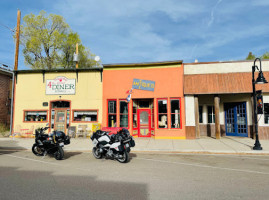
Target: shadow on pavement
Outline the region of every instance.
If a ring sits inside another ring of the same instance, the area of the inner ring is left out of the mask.
[[[26,148],[19,146],[17,141],[13,140],[14,141],[6,140],[1,140],[0,143],[0,153],[5,154],[9,154],[17,152],[21,150],[27,150]]]
[[[254,144],[253,142],[253,145],[250,145],[242,142],[237,139],[236,139],[229,137],[223,137],[226,139],[232,140],[232,141],[243,145],[249,147],[252,151]]]
[[[1,199],[19,199],[24,200],[40,198],[41,199],[69,199],[67,200],[90,199],[115,200],[126,199],[145,200],[147,199],[148,189],[147,184],[116,181],[99,180],[94,176],[90,176],[86,174],[76,175],[57,175],[57,170],[52,172],[31,170],[31,171],[22,170],[14,167],[0,167],[1,178],[0,181],[1,188],[0,186]]]

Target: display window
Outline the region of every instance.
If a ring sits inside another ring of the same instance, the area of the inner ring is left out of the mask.
[[[117,101],[115,100],[108,100],[108,127],[117,127]]]
[[[165,99],[158,99],[158,128],[162,128],[164,129],[168,128],[167,117],[168,116],[167,109],[167,102],[168,104],[167,98]]]
[[[181,103],[180,98],[172,98],[174,99],[170,99],[171,116],[171,129],[181,128],[181,118],[180,113],[181,113],[180,109],[181,109],[180,107]]]
[[[127,128],[129,127],[128,112],[129,114],[128,109],[128,102],[127,104],[126,100],[120,100],[120,127],[124,127]]]
[[[73,122],[97,122],[98,120],[98,110],[73,110]]]
[[[47,122],[48,117],[47,110],[25,110],[24,113],[24,122]]]

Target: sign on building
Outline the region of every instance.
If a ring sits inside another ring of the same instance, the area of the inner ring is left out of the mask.
[[[133,83],[132,88],[135,89],[146,90],[150,91],[154,91],[155,85],[155,81],[147,80],[137,79],[133,79]]]
[[[75,79],[69,79],[63,76],[59,76],[52,80],[46,80],[46,94],[49,95],[60,95],[58,94],[65,95],[71,95],[75,94],[76,87],[75,83]]]

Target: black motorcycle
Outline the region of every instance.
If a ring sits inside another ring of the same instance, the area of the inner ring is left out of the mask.
[[[44,156],[48,154],[54,155],[55,159],[59,160],[63,159],[64,155],[63,147],[66,145],[70,144],[70,137],[65,135],[65,133],[61,131],[54,131],[50,134],[45,134],[45,131],[50,127],[46,127],[42,128],[36,129],[35,134],[35,142],[32,147],[32,152],[37,156]]]

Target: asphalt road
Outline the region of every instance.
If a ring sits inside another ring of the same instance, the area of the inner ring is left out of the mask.
[[[71,152],[65,152],[65,159],[59,162],[50,156],[42,157],[38,157],[34,155],[29,151],[11,151],[0,150],[0,200],[48,199],[52,200],[63,199],[70,200],[74,199],[78,200],[85,199],[115,199],[119,200],[124,199],[137,199],[141,200],[152,199],[220,199],[269,199],[269,156],[225,155],[183,154],[159,154],[131,153],[130,163],[122,164],[114,160],[110,160],[106,159],[98,160],[93,157],[91,153]]]

